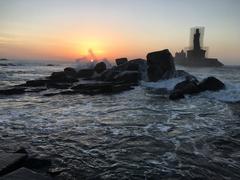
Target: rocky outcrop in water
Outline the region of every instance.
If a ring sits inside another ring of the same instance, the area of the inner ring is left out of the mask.
[[[217,91],[225,88],[225,84],[216,78],[214,77],[209,77],[203,80],[203,81],[199,83],[199,87],[201,91],[207,91],[205,90],[213,91]]]
[[[173,61],[173,57],[169,50],[167,49],[164,50],[150,53],[147,55],[148,73],[148,77],[150,81],[156,81],[165,79],[169,79],[173,77],[175,72],[175,66]]]
[[[225,88],[225,84],[216,78],[214,77],[208,77],[199,83],[199,82],[193,79],[187,79],[184,81],[177,84],[174,88],[169,97],[169,99],[174,100],[180,99],[184,98],[185,95],[192,95],[197,94],[204,91],[217,91],[221,90]]]
[[[141,59],[134,59],[129,61],[125,58],[116,59],[117,66],[107,69],[105,62],[98,62],[95,66],[88,69],[83,69],[77,70],[71,67],[67,67],[62,71],[58,72],[54,72],[48,77],[41,79],[26,81],[26,83],[7,89],[0,90],[0,95],[16,95],[26,93],[37,93],[48,90],[51,90],[52,92],[43,93],[45,96],[77,94],[86,94],[90,95],[118,93],[124,91],[133,89],[134,86],[138,85],[140,81],[149,81],[154,82],[173,78],[184,77],[185,80],[176,85],[170,93],[169,99],[174,100],[184,98],[185,95],[193,95],[206,90],[214,91],[222,89],[226,86],[221,81],[213,77],[208,78],[199,83],[196,77],[182,70],[176,70],[172,55],[168,49],[154,52],[147,54],[147,60]]]

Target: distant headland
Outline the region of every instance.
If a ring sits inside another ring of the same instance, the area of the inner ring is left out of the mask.
[[[9,61],[9,59],[4,58],[0,58],[0,61]]]
[[[190,43],[192,43],[192,44],[187,52],[184,52],[184,50],[175,54],[175,63],[179,65],[187,66],[192,67],[218,67],[225,66],[216,58],[208,58],[206,57],[206,53],[207,51],[202,48],[203,40],[204,28],[202,27],[191,28],[191,34]]]

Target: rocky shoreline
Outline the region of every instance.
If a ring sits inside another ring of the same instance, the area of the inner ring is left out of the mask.
[[[209,77],[200,82],[192,75],[182,70],[176,70],[173,57],[169,50],[165,48],[165,50],[153,52],[147,54],[147,60],[141,59],[128,60],[127,58],[122,58],[116,59],[117,66],[108,69],[104,62],[97,63],[94,68],[77,70],[71,67],[64,68],[64,71],[58,72],[54,72],[49,76],[42,79],[31,80],[19,85],[0,90],[0,95],[14,95],[28,93],[37,93],[42,92],[43,96],[65,95],[76,94],[96,95],[97,94],[112,94],[130,90],[139,85],[141,81],[155,82],[174,78],[183,77],[184,81],[176,85],[173,90],[169,91],[169,100],[175,100],[183,98],[186,95],[192,95],[197,94],[203,91],[217,91],[225,88],[224,83],[214,77]],[[48,92],[49,88],[52,92]]]

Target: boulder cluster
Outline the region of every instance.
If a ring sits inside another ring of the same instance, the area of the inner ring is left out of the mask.
[[[138,85],[141,80],[154,82],[179,77],[185,77],[186,80],[176,85],[174,89],[170,93],[169,99],[174,100],[182,98],[187,94],[195,94],[206,90],[215,91],[225,88],[225,86],[221,81],[213,77],[210,77],[200,82],[192,75],[182,70],[176,70],[173,57],[169,50],[165,48],[165,50],[153,52],[147,54],[147,60],[139,59],[128,60],[127,58],[122,58],[116,59],[116,65],[108,69],[104,61],[96,64],[94,68],[77,70],[71,67],[66,68],[60,72],[53,72],[50,76],[40,79],[27,81],[23,84],[15,86],[9,89],[0,90],[0,94],[5,95],[22,94],[26,92],[38,92],[50,89],[57,89],[62,90],[52,93],[45,93],[44,96],[50,96],[60,94],[86,94],[90,95],[121,92],[132,89],[134,86]]]

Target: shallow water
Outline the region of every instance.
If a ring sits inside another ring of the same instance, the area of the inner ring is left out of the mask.
[[[151,89],[145,87],[149,85],[145,83],[133,90],[113,95],[100,95],[94,96],[76,95],[45,97],[37,93],[16,96],[0,97],[0,140],[1,150],[10,151],[16,150],[21,146],[26,148],[32,155],[36,154],[41,157],[53,158],[54,167],[60,167],[65,169],[66,179],[169,179],[240,179],[240,103],[239,88],[240,82],[239,67],[227,67],[215,69],[186,69],[201,79],[212,74],[227,83],[227,89],[216,93],[205,92],[193,97],[187,97],[179,101],[169,101],[166,95],[155,93],[152,89],[160,87],[162,82],[151,84]],[[51,67],[36,65],[31,66],[1,67],[1,86],[19,84],[25,80],[38,78],[49,74],[53,71],[62,69],[65,65]]]

